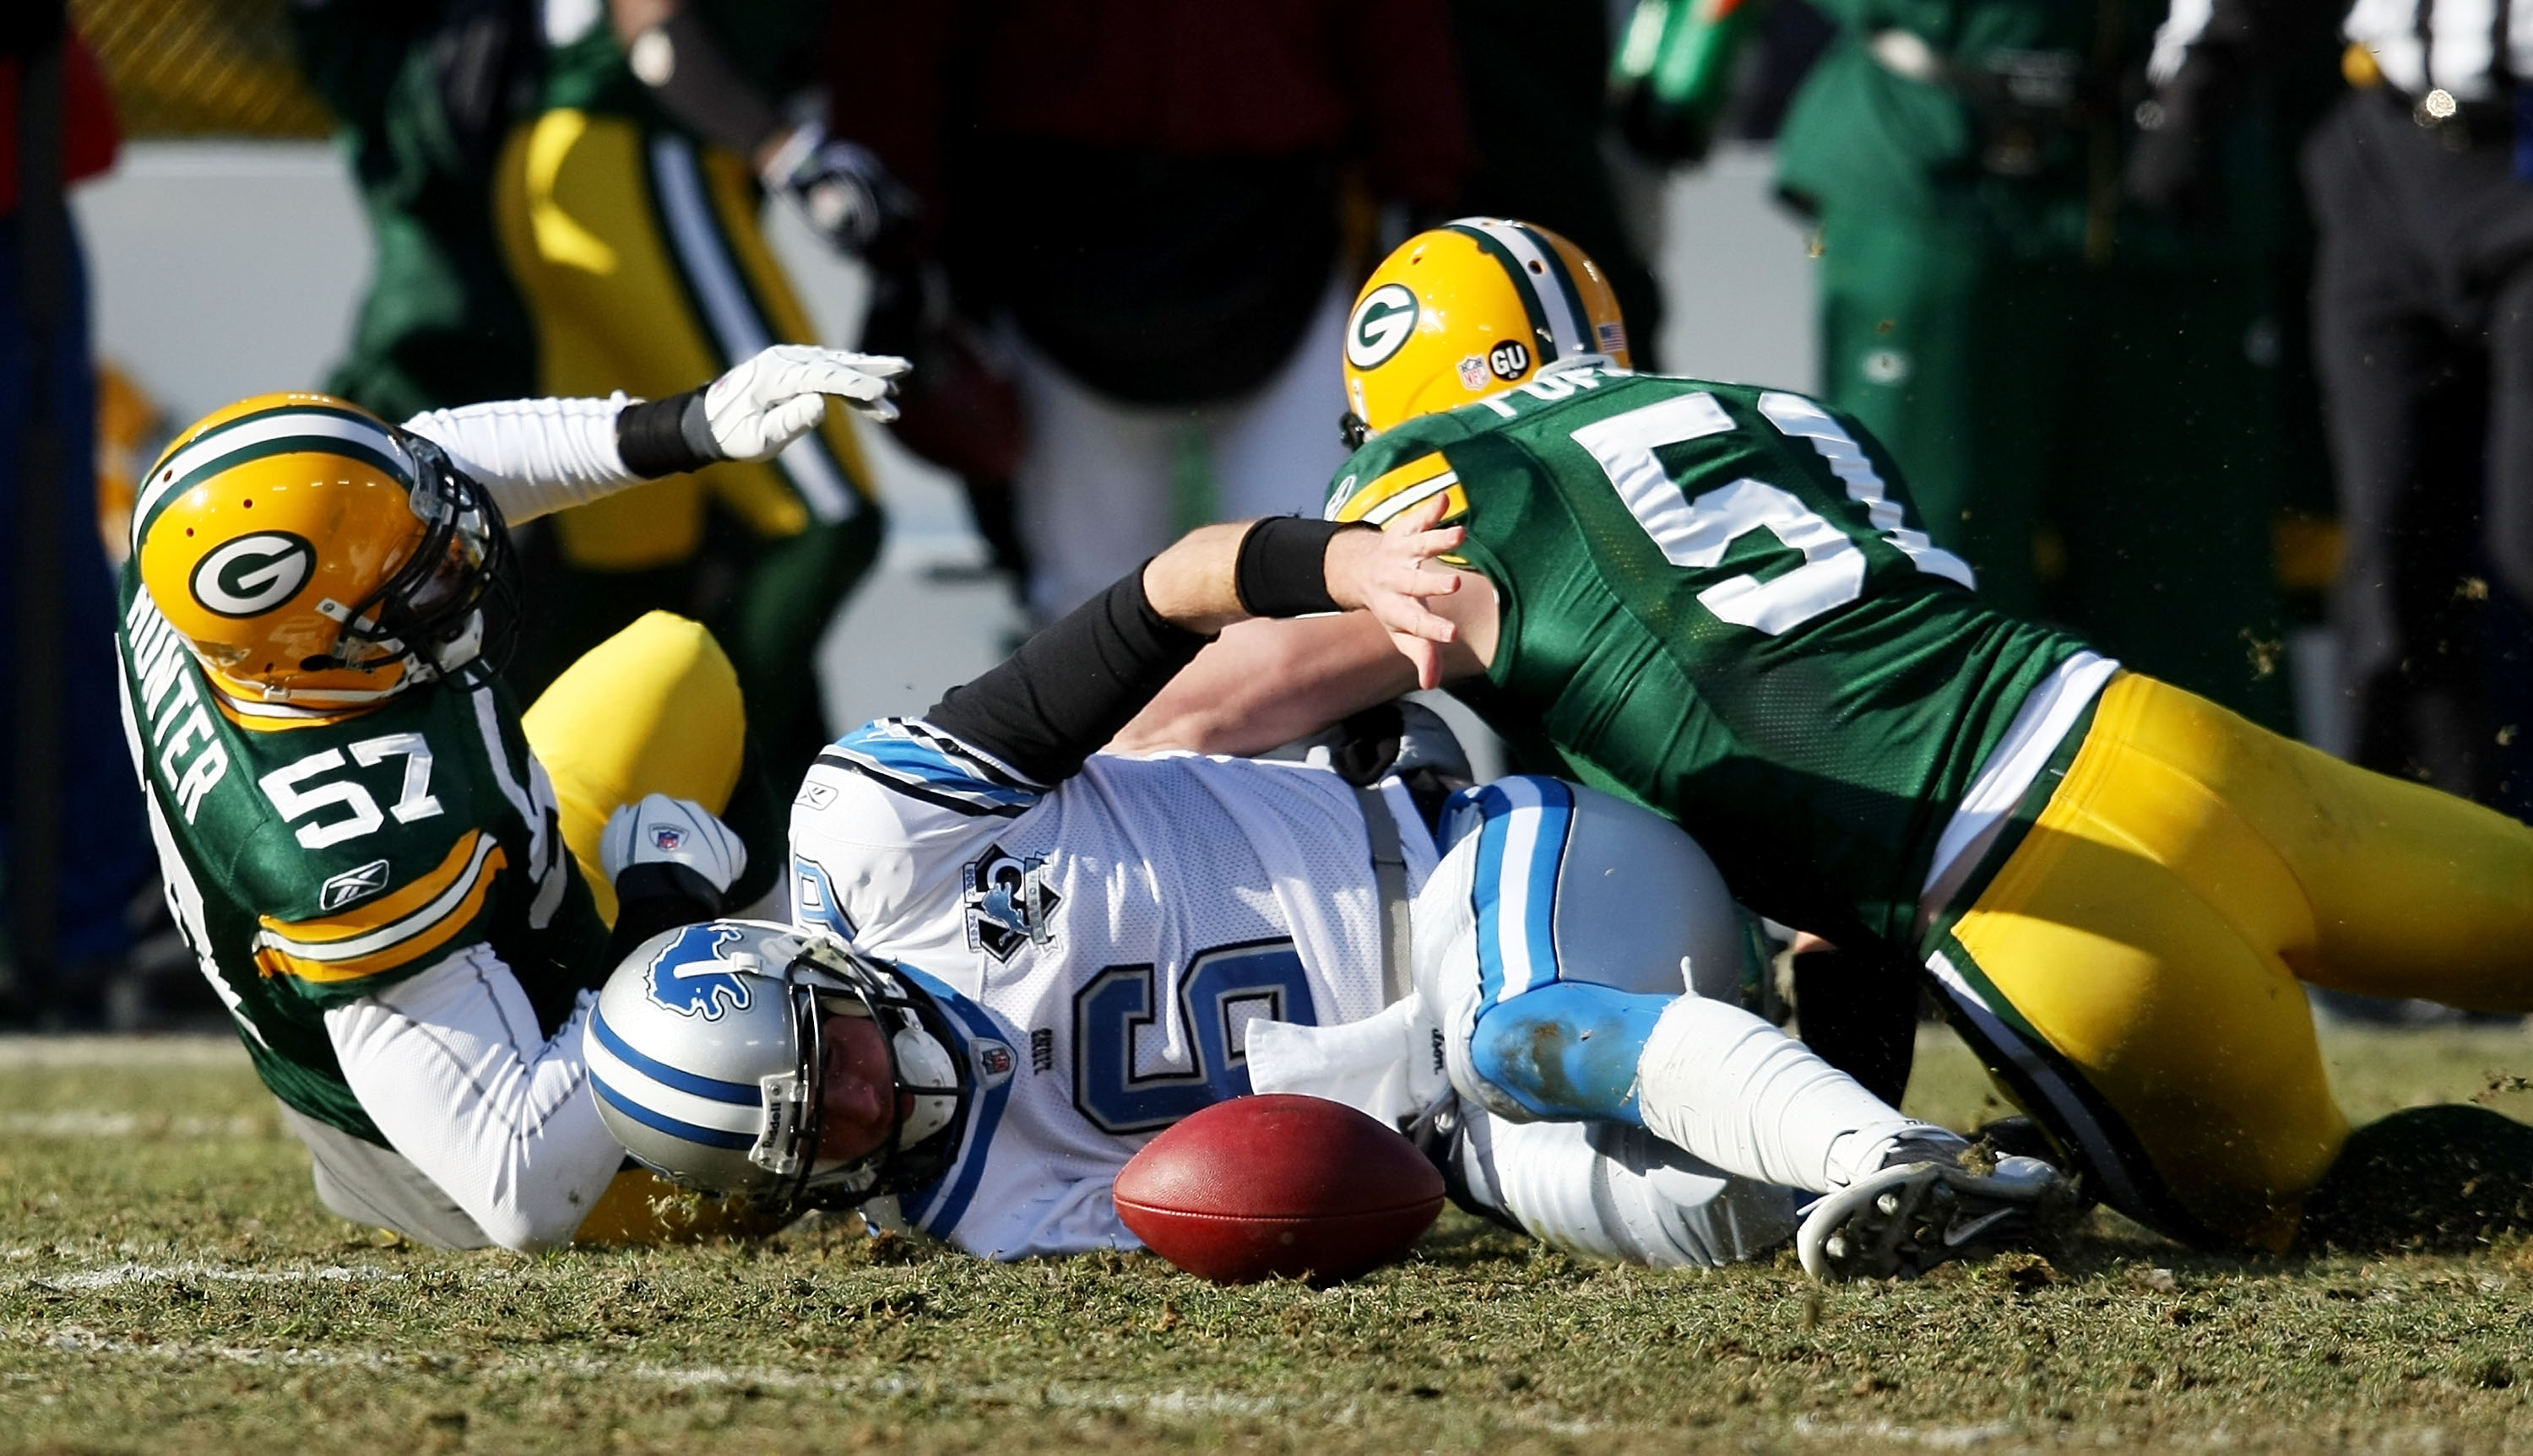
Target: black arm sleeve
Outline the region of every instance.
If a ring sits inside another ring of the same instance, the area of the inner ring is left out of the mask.
[[[1053,785],[1077,773],[1085,759],[1115,735],[1210,640],[1161,618],[1146,598],[1140,569],[1030,639],[1011,658],[968,684],[952,689],[924,716],[927,723],[1008,765],[1039,785]]]

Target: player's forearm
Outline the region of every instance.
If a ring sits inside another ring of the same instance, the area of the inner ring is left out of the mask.
[[[607,398],[548,398],[497,401],[427,412],[406,422],[403,428],[443,447],[457,465],[485,486],[511,525],[588,502],[657,477],[699,468],[718,460],[697,390],[659,401],[629,401],[620,392]]]
[[[566,1244],[622,1162],[622,1150],[600,1120],[585,1085],[579,1014],[552,1038],[541,1040],[535,1016],[514,976],[489,950],[478,946],[376,995],[325,1012],[325,1026],[347,1083],[390,1143],[501,1246],[527,1252]]]
[[[1416,670],[1367,612],[1348,612],[1341,615],[1282,621],[1244,621],[1231,626],[1180,672],[1106,745],[1112,752],[1145,753],[1173,749],[1232,755],[1256,754],[1319,730],[1350,715],[1416,688]]]
[[[953,689],[924,716],[926,722],[1042,786],[1066,780],[1200,652],[1208,636],[1168,619],[1147,596],[1149,571],[1123,579],[1088,604],[1031,637],[1012,657],[972,681]]]

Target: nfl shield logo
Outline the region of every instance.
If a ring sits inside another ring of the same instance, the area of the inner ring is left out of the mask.
[[[1479,356],[1471,355],[1460,361],[1457,367],[1458,376],[1465,388],[1472,391],[1481,391],[1489,386],[1489,371],[1485,360]]]
[[[682,832],[676,828],[667,826],[657,826],[652,829],[651,836],[654,846],[661,851],[674,851],[679,848],[682,843]]]

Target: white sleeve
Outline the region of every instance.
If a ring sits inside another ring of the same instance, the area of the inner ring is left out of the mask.
[[[510,525],[596,499],[645,481],[627,470],[617,447],[617,417],[630,401],[620,390],[607,398],[541,398],[488,402],[419,414],[402,427],[442,446],[463,470],[487,487]]]
[[[499,1245],[533,1252],[567,1243],[620,1166],[624,1152],[604,1124],[588,1091],[582,1041],[592,992],[552,1038],[545,1037],[518,980],[488,948],[477,945],[390,988],[326,1012],[325,1024],[346,1081],[392,1146],[432,1180]]]

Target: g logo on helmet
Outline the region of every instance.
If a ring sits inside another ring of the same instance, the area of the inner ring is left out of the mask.
[[[206,610],[224,617],[242,618],[260,615],[289,601],[311,578],[316,560],[315,549],[307,539],[289,532],[264,532],[232,539],[205,556],[195,568],[189,585],[193,596]]]
[[[1347,361],[1360,370],[1374,369],[1395,355],[1413,333],[1421,312],[1415,294],[1402,284],[1388,283],[1375,289],[1358,304],[1349,322],[1346,349]]]
[[[648,968],[647,987],[650,999],[662,1008],[684,1017],[699,1017],[708,1021],[718,1020],[726,1011],[747,1010],[753,999],[745,978],[734,971],[720,956],[721,950],[743,939],[740,932],[733,928],[699,925],[688,927],[654,957]]]

